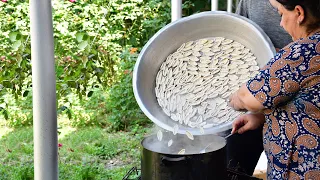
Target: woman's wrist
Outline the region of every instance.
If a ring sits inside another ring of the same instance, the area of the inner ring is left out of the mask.
[[[264,123],[265,119],[265,115],[261,112],[260,111],[258,112],[251,112],[249,113],[255,116],[256,116],[259,121]]]
[[[247,110],[247,111],[249,110],[246,105],[244,101],[245,95],[244,97],[243,91],[242,93],[240,88],[236,93],[237,100],[238,104],[240,110]]]

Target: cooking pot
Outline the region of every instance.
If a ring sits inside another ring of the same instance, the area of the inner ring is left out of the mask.
[[[264,66],[273,56],[275,52],[275,49],[270,40],[260,27],[250,20],[235,14],[219,11],[212,12],[205,12],[186,17],[169,24],[160,30],[149,40],[140,53],[135,66],[133,74],[133,88],[135,97],[140,107],[147,117],[160,127],[173,132],[173,127],[177,123],[164,113],[157,101],[155,93],[155,82],[156,76],[162,63],[166,60],[167,56],[175,51],[184,43],[189,41],[193,41],[204,38],[217,37],[223,37],[234,40],[244,45],[250,49],[257,58],[257,62],[260,67]],[[232,121],[230,121],[214,127],[206,129],[203,133],[208,134],[218,133],[231,128]],[[187,130],[195,135],[200,135],[200,131],[181,124],[179,124],[179,133],[183,134]]]
[[[174,135],[170,132],[163,132],[163,138],[160,142],[155,135],[151,135],[143,139],[141,143],[142,147],[141,158],[141,174],[142,180],[215,180],[213,179],[222,180],[227,179],[226,146],[226,140],[222,137],[214,135],[208,135],[194,136],[194,140],[191,140],[185,135],[180,134]],[[209,145],[205,153],[198,153],[208,145]],[[185,154],[177,154],[181,149],[185,149]],[[172,139],[173,141],[172,145],[168,148],[168,142]]]

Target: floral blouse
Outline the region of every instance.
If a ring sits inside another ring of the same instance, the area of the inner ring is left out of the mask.
[[[320,33],[316,33],[308,38],[300,39],[290,44],[278,52],[275,56],[265,67],[260,70],[260,73],[247,82],[247,87],[257,100],[263,104],[266,109],[264,111],[266,121],[263,128],[264,137],[263,141],[265,150],[268,160],[268,179],[305,179],[320,180],[320,73]]]

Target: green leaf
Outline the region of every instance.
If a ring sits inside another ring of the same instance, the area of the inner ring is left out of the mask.
[[[15,41],[12,46],[13,50],[16,51],[18,50],[21,45],[22,44],[20,40],[16,41]]]
[[[27,90],[23,92],[23,97],[26,97],[28,95],[29,91]]]
[[[67,83],[69,87],[74,88],[78,88],[78,84],[74,81],[68,81]]]
[[[17,35],[20,33],[16,32],[12,32],[10,33],[9,34],[9,39],[13,42],[15,42],[17,39]]]
[[[21,68],[17,67],[19,68],[15,68],[15,70],[17,73],[21,72]]]
[[[87,47],[88,43],[87,41],[83,41],[79,44],[78,48],[81,50],[83,50]]]
[[[93,95],[93,91],[89,91],[91,92],[88,92],[87,97],[91,97]]]
[[[4,109],[3,108],[3,112],[2,112],[6,121],[7,119],[8,121],[9,117],[8,112]]]
[[[68,112],[68,108],[65,106],[60,107],[57,111],[58,115],[59,114],[64,111],[67,110]]]
[[[2,85],[6,88],[12,88],[12,85],[10,81],[6,80],[5,79],[2,83]]]
[[[19,32],[16,37],[16,40],[21,40],[22,36]]]
[[[68,117],[68,119],[72,119],[72,114],[70,110],[71,109],[67,109],[66,113]]]
[[[83,41],[83,37],[85,33],[77,33],[76,35],[76,39],[79,43]]]
[[[83,37],[83,41],[87,41],[89,37],[87,34],[84,34]]]
[[[82,95],[80,91],[77,91],[78,95],[80,100],[82,100]]]

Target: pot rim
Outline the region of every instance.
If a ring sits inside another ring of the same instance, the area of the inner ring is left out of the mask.
[[[226,148],[226,146],[227,142],[225,138],[217,135],[212,134],[200,135],[201,136],[213,136],[218,138],[222,140],[224,144],[223,145],[223,146],[217,149],[211,150],[212,151],[207,151],[203,153],[187,153],[187,152],[183,154],[174,153],[170,153],[162,152],[156,150],[152,150],[148,147],[144,146],[144,142],[145,142],[147,138],[152,138],[150,137],[155,136],[155,134],[145,136],[141,141],[140,144],[142,148],[152,152],[157,153],[164,155],[175,156],[181,156],[198,155],[202,155],[216,152],[217,151],[221,150],[225,148]],[[211,142],[207,143],[210,144],[210,143]],[[190,141],[192,141],[191,139]]]

